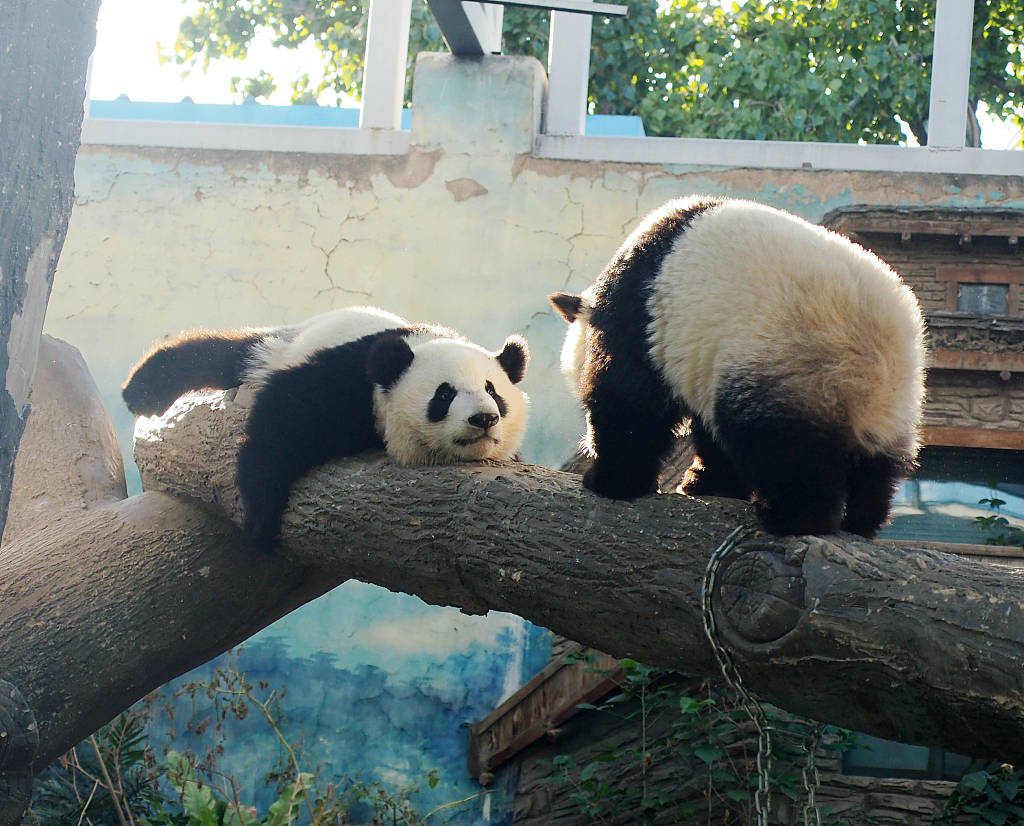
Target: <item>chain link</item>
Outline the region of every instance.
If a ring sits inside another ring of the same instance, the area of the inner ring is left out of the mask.
[[[820,785],[820,775],[816,765],[816,752],[820,744],[824,729],[824,725],[816,723],[811,723],[803,742],[802,747],[806,754],[802,774],[803,785],[806,796],[806,800],[803,812],[803,818],[804,826],[821,826],[821,814],[815,800],[816,792]]]
[[[756,762],[758,781],[755,803],[757,826],[767,826],[770,806],[770,791],[769,782],[772,754],[771,728],[761,705],[747,690],[729,652],[719,640],[717,625],[713,610],[713,596],[717,583],[717,576],[722,563],[739,543],[753,532],[752,528],[740,526],[733,530],[711,556],[704,575],[701,592],[702,616],[705,633],[726,683],[738,694],[741,705],[752,721],[758,733],[758,746]]]
[[[772,728],[760,703],[747,689],[730,653],[720,641],[713,609],[713,598],[717,585],[717,577],[723,561],[756,529],[740,526],[732,531],[710,557],[704,576],[701,591],[702,618],[705,633],[726,683],[736,692],[742,707],[755,726],[758,736],[758,746],[756,762],[758,781],[755,803],[757,826],[769,826],[770,798],[770,778],[772,755]],[[803,740],[802,748],[806,755],[802,772],[802,777],[806,800],[803,810],[804,826],[821,826],[821,815],[816,803],[816,791],[820,784],[820,776],[815,761],[815,753],[819,745],[823,731],[823,725],[813,724]]]

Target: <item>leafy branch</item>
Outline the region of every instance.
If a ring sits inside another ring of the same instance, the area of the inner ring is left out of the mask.
[[[925,144],[934,33],[934,1],[910,0],[897,4],[865,0],[796,0],[786,3],[757,0],[725,6],[714,0],[632,1],[628,18],[594,18],[592,31],[589,106],[591,112],[641,116],[650,135],[900,144],[908,128],[921,144]],[[197,13],[182,20],[174,49],[162,53],[161,60],[205,69],[213,59],[244,59],[258,37],[268,38],[275,47],[292,49],[310,43],[324,59],[319,75],[307,73],[291,80],[293,103],[340,103],[361,96],[367,0],[341,5],[310,0],[238,2],[234,0],[201,0]],[[970,80],[971,122],[981,101],[995,116],[1024,125],[1024,104],[1016,91],[1024,80],[1021,50],[1024,21],[1011,0],[976,3]],[[548,49],[548,13],[509,7],[504,14],[503,49],[506,54],[531,55],[545,63]],[[438,27],[424,2],[415,2],[412,11],[406,101],[411,101],[411,63],[418,52],[445,49]],[[242,96],[265,97],[278,89],[279,80],[262,68],[250,77],[232,79],[232,91]]]

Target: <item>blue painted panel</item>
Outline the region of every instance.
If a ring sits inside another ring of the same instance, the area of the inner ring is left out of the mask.
[[[177,103],[133,101],[124,96],[112,101],[90,100],[89,116],[97,118],[189,122],[358,128],[360,109],[349,107],[324,107],[312,105],[281,106],[252,103],[238,104],[196,104],[187,98]],[[411,110],[405,109],[402,114],[401,129],[409,129],[411,125]]]
[[[485,617],[469,617],[454,609],[428,606],[417,598],[352,581],[286,617],[243,644],[234,661],[249,683],[287,690],[282,703],[287,737],[303,743],[303,770],[321,766],[326,779],[379,781],[391,791],[417,783],[421,790],[412,800],[420,813],[481,792],[480,786],[468,773],[468,723],[479,719],[546,664],[550,651],[550,634],[512,615],[493,613]],[[275,795],[263,780],[278,758],[279,742],[258,713],[252,712],[241,722],[230,717],[224,722],[225,754],[219,761],[220,770],[239,779],[243,801],[265,810]],[[499,825],[510,820],[513,786],[500,778],[486,802],[483,797],[434,815],[431,822],[460,826]],[[175,702],[176,748],[188,745],[199,752],[209,746],[209,734],[203,743],[184,730],[192,711],[191,700],[184,696]],[[220,657],[173,682],[167,693],[190,681],[208,681],[228,657]],[[151,728],[157,750],[168,735],[167,724]],[[440,781],[435,789],[428,789],[426,773],[436,769]]]
[[[614,115],[586,115],[585,131],[587,136],[624,137],[647,137],[642,119],[638,116]]]
[[[350,107],[324,107],[313,105],[280,106],[254,103],[234,104],[196,104],[187,98],[177,103],[132,101],[123,95],[115,100],[90,100],[89,115],[94,118],[160,121],[357,128],[359,120],[359,109]],[[585,134],[595,136],[645,137],[642,119],[635,116],[603,115],[587,115]],[[411,128],[411,109],[404,109],[402,113],[401,128],[407,130]]]

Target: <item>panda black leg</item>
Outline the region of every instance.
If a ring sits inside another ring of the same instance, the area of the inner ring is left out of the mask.
[[[850,462],[847,475],[849,489],[844,520],[842,525],[843,529],[863,536],[870,539],[874,538],[888,517],[893,497],[897,488],[899,479],[904,476],[906,463],[888,456],[859,453],[854,455]]]
[[[245,512],[244,531],[254,547],[266,552],[271,552],[278,539],[282,514],[286,509],[292,484],[310,470],[331,458],[352,455],[363,450],[383,449],[384,445],[375,431],[372,407],[372,388],[367,377],[365,352],[370,345],[362,341],[324,350],[304,364],[274,373],[266,380],[254,399],[246,425],[246,440],[239,450],[236,479]]]
[[[694,415],[689,429],[696,456],[693,462],[684,475],[681,486],[682,493],[693,496],[722,496],[741,499],[749,499],[750,491],[741,480],[732,462],[715,442],[700,419]]]
[[[723,384],[724,389],[716,401],[715,416],[721,448],[731,459],[751,493],[751,501],[763,526],[771,532],[780,535],[835,533],[841,528],[847,494],[847,460],[839,435],[811,423],[802,411],[778,399],[776,389],[767,378],[741,375]]]
[[[837,533],[841,528],[846,496],[846,487],[841,457],[836,456],[824,465],[819,465],[804,455],[795,461],[788,461],[794,457],[782,457],[781,465],[771,470],[769,478],[755,482],[751,501],[761,523],[770,532],[779,535],[830,534]]]
[[[236,481],[243,507],[243,530],[247,539],[254,549],[268,554],[272,552],[279,536],[281,517],[287,506],[291,485],[300,473],[288,469],[288,460],[261,443],[250,439],[241,446],[238,456]]]
[[[237,331],[196,331],[184,334],[156,347],[137,364],[123,386],[122,395],[130,411],[138,415],[151,415],[163,413],[185,391],[207,387],[225,389],[237,386],[242,380],[248,358],[256,344],[263,338],[262,334],[241,330]]]
[[[674,430],[677,420],[666,411],[639,410],[632,404],[610,399],[592,401],[588,412],[589,436],[597,457],[583,476],[583,485],[601,496],[620,499],[631,499],[656,492],[659,471],[674,442]]]

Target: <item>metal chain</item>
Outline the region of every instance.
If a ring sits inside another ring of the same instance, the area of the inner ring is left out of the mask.
[[[752,721],[758,733],[758,747],[756,763],[758,775],[758,785],[755,797],[755,808],[757,816],[757,826],[767,826],[770,806],[770,793],[769,782],[772,754],[771,728],[761,705],[745,688],[742,678],[730,654],[719,639],[712,601],[721,564],[739,543],[754,531],[750,527],[740,526],[733,530],[711,556],[706,569],[701,588],[701,602],[704,631],[726,682],[738,695],[741,705]]]
[[[772,754],[772,728],[760,703],[748,692],[729,652],[720,641],[712,603],[719,571],[723,562],[754,529],[740,526],[733,530],[711,556],[706,569],[701,590],[702,616],[705,633],[726,682],[736,692],[742,706],[754,724],[758,734],[758,748],[756,764],[758,773],[758,786],[755,799],[758,826],[767,826],[770,807],[770,777]],[[801,746],[806,755],[802,773],[806,801],[803,811],[804,826],[821,826],[821,815],[816,803],[816,792],[820,784],[820,776],[815,761],[815,753],[820,743],[824,726],[815,723],[808,731]]]
[[[812,723],[804,739],[802,746],[806,754],[804,765],[802,769],[802,777],[806,800],[803,812],[803,818],[804,826],[821,826],[821,814],[815,799],[816,792],[820,785],[820,775],[816,765],[816,751],[820,744],[824,729],[824,724]]]

